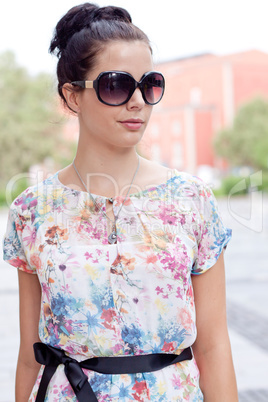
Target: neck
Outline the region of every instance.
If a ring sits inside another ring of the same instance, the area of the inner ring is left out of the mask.
[[[111,196],[121,195],[125,195],[130,185],[138,165],[138,156],[134,147],[121,149],[114,149],[110,148],[102,149],[100,153],[97,149],[84,148],[78,146],[77,153],[74,159],[75,165],[86,186],[92,193]]]

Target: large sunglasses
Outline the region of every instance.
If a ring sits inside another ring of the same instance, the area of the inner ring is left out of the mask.
[[[114,106],[119,106],[128,102],[137,88],[140,89],[145,103],[149,105],[155,105],[160,101],[164,93],[165,83],[163,75],[158,72],[146,72],[138,83],[133,77],[133,76],[126,72],[114,71],[101,72],[98,77],[93,81],[75,81],[70,84],[79,86],[83,88],[94,88],[98,97],[99,101],[107,105]]]

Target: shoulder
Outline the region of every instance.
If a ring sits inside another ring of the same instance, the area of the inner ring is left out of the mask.
[[[200,178],[192,174],[174,169],[170,181],[172,184],[173,190],[178,192],[179,194],[183,195],[203,197],[212,197],[213,195],[211,186]]]
[[[56,173],[45,179],[30,186],[20,193],[11,203],[10,208],[11,213],[23,216],[31,215],[31,213],[44,205],[52,197],[54,193],[59,191],[59,187],[56,179],[57,173]]]
[[[172,176],[172,169],[166,167],[154,161],[151,161],[147,159],[140,157],[140,168],[136,183],[140,188],[142,190],[154,187],[164,183]]]
[[[197,191],[202,193],[202,191],[211,191],[211,187],[205,182],[200,178],[192,174],[167,167],[160,164],[159,163],[141,158],[141,169],[140,180],[147,183],[147,187],[153,187],[153,185],[159,185],[169,183],[174,185],[174,187],[180,188],[191,187],[195,192]]]

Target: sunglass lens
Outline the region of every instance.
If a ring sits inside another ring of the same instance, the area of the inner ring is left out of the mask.
[[[131,89],[133,85],[133,81],[129,75],[122,74],[115,72],[110,72],[105,74],[100,78],[99,83],[99,95],[102,100],[107,104],[116,106],[124,103],[127,99],[129,95]]]
[[[143,83],[143,90],[146,101],[150,104],[154,104],[158,103],[161,99],[163,95],[164,89],[164,79],[162,75],[157,73],[151,73],[144,78]]]

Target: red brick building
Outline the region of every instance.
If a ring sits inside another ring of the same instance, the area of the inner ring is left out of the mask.
[[[224,56],[207,54],[158,64],[156,68],[164,74],[166,79],[166,91],[163,99],[155,108],[143,140],[139,147],[140,153],[149,158],[157,160],[165,165],[196,174],[200,166],[205,165],[213,167],[221,167],[221,162],[216,157],[213,151],[212,141],[215,134],[218,130],[232,124],[233,118],[238,108],[244,103],[257,96],[268,97],[268,54],[255,50]]]

